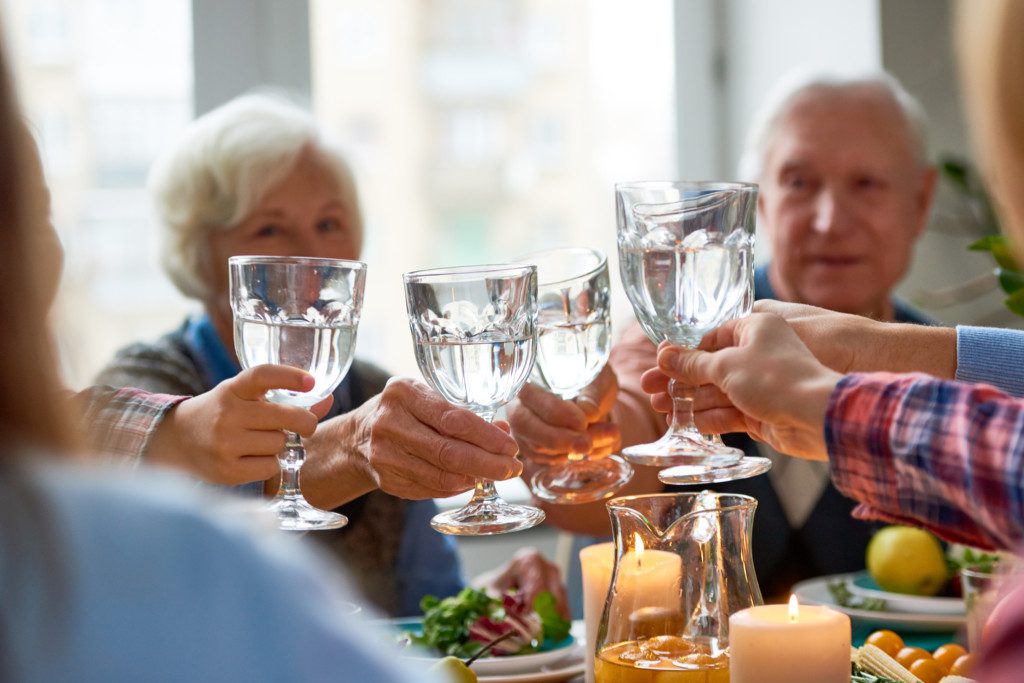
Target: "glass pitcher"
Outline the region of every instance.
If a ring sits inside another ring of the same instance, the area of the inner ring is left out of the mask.
[[[729,679],[728,648],[728,615],[763,602],[752,563],[751,536],[756,500],[748,496],[705,492],[646,495],[615,498],[608,503],[613,525],[616,553],[611,581],[594,648],[596,683],[727,683]]]

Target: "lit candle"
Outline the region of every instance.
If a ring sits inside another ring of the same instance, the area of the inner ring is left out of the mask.
[[[607,595],[614,563],[615,547],[613,542],[590,545],[579,551],[582,573],[583,610],[585,625],[585,633],[587,654],[585,658],[587,683],[594,683],[594,652],[596,637]]]
[[[729,618],[730,683],[848,683],[850,679],[851,626],[849,617],[826,606],[801,606],[793,595],[788,605],[770,605],[756,606],[735,613]]]
[[[669,630],[670,616],[678,613],[680,601],[681,561],[676,553],[645,548],[640,535],[634,535],[632,549],[625,552],[620,563],[608,633],[609,644],[641,636],[677,634],[675,630]],[[586,646],[590,656],[586,657],[588,683],[593,683],[593,659],[598,631],[609,590],[615,555],[615,547],[612,542],[585,547],[580,553],[583,589]],[[640,633],[646,628],[655,628],[659,633]]]

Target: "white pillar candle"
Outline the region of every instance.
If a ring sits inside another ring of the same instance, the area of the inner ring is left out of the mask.
[[[826,606],[798,606],[794,595],[789,605],[770,605],[756,606],[735,613],[729,618],[730,683],[850,683],[851,626],[849,617]]]
[[[639,538],[634,538],[633,549],[625,552],[619,567],[612,618],[619,622],[610,629],[609,636],[615,641],[629,638],[632,625],[629,620],[645,607],[666,608],[670,611],[679,609],[680,598],[681,560],[677,554],[658,550],[645,549]],[[587,682],[594,683],[593,673],[596,639],[609,589],[615,558],[615,547],[612,542],[585,547],[580,553],[582,575],[587,663]],[[673,632],[659,635],[678,635]]]
[[[585,624],[586,652],[585,659],[587,683],[594,683],[594,651],[596,638],[610,582],[614,562],[615,548],[614,543],[609,542],[587,546],[579,551],[582,573],[583,611]]]

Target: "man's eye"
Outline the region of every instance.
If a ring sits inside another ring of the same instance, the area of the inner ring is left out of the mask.
[[[881,189],[885,187],[884,182],[876,178],[868,176],[863,176],[855,179],[855,185],[858,189],[871,190]]]
[[[790,175],[783,178],[783,186],[788,189],[797,190],[807,189],[810,185],[810,181],[806,177],[798,175]]]

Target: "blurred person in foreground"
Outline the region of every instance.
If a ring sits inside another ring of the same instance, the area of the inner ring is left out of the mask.
[[[151,171],[150,186],[163,235],[163,265],[180,292],[203,303],[203,312],[154,342],[138,343],[122,349],[97,377],[97,384],[198,397],[211,394],[242,377],[234,346],[227,263],[232,255],[283,255],[358,260],[363,242],[363,223],[352,173],[340,152],[322,136],[310,114],[281,98],[250,94],[236,99],[195,120]],[[450,496],[472,487],[476,478],[507,479],[520,473],[516,442],[501,428],[450,404],[420,381],[392,379],[381,369],[357,359],[334,394],[326,418],[306,440],[307,460],[302,470],[303,492],[312,504],[326,509],[337,508],[351,520],[345,528],[313,534],[341,559],[366,596],[391,615],[419,614],[419,601],[426,593],[443,597],[456,593],[464,584],[453,540],[434,531],[428,524],[437,511],[433,498]],[[184,430],[157,432],[145,445],[133,441],[120,455],[179,467],[206,481],[257,494],[276,492],[283,435],[262,436],[243,442],[224,438],[211,426],[209,441],[198,448],[178,437]],[[553,592],[564,611],[564,591],[557,569],[534,550],[524,549],[515,559],[484,579],[496,590],[519,589],[531,600],[541,589]],[[245,413],[207,411],[188,400],[164,416],[163,423],[207,417],[228,424]],[[261,394],[250,392],[241,398],[260,400]]]
[[[789,454],[831,462],[832,478],[841,491],[859,501],[862,515],[917,524],[950,539],[981,546],[1018,549],[1024,541],[1024,401],[988,385],[955,381],[921,373],[857,372],[882,367],[895,357],[911,365],[918,337],[889,337],[901,348],[881,354],[847,352],[841,372],[827,364],[836,361],[835,353],[820,361],[781,315],[760,311],[747,318],[733,321],[708,334],[697,351],[661,348],[656,369],[645,374],[643,384],[656,408],[665,408],[668,398],[665,392],[668,377],[704,386],[698,400],[698,427],[711,431],[741,429]],[[1024,178],[1024,48],[1017,37],[1024,29],[1024,4],[1013,0],[974,0],[959,3],[957,18],[962,81],[977,149],[1006,233],[1017,256],[1024,257],[1024,194],[1019,186]],[[1015,590],[995,612],[983,636],[979,679],[989,683],[1019,681],[1024,667],[1024,590]],[[827,327],[832,314],[822,313],[818,321]],[[901,364],[896,370],[914,369]]]
[[[407,666],[388,647],[366,635],[368,627],[345,618],[352,600],[340,577],[312,550],[286,535],[260,533],[252,519],[224,511],[215,518],[209,512],[224,506],[224,501],[173,475],[141,471],[129,474],[71,461],[79,440],[63,409],[68,407],[58,381],[45,314],[59,265],[49,232],[30,144],[14,101],[5,55],[0,54],[0,276],[5,294],[0,300],[0,315],[16,322],[0,338],[0,430],[4,437],[0,460],[0,595],[0,679],[24,682],[46,681],[221,680],[394,681],[433,680],[431,673]]]
[[[802,72],[781,81],[755,118],[741,165],[743,175],[759,182],[758,227],[771,245],[772,260],[755,271],[755,298],[803,302],[884,321],[928,323],[926,318],[892,295],[909,266],[913,245],[926,225],[937,176],[928,154],[925,117],[920,106],[891,75],[883,74],[848,76]],[[850,517],[854,505],[830,484],[827,463],[793,461],[740,433],[723,438],[728,445],[772,459],[773,469],[765,476],[712,486],[715,490],[752,495],[759,501],[753,536],[753,557],[762,588],[768,596],[785,591],[798,579],[863,569],[865,549],[875,527]],[[574,405],[533,386],[523,391],[509,418],[522,452],[533,459],[563,454],[574,438],[590,453],[595,441],[609,453],[622,446],[655,441],[665,430],[665,420],[651,409],[639,382],[643,372],[656,364],[656,348],[634,322],[614,347],[607,369]],[[572,530],[597,535],[608,534],[608,518],[602,506],[557,509],[545,507],[551,522]],[[637,476],[621,493],[661,491],[656,468],[637,467]]]

